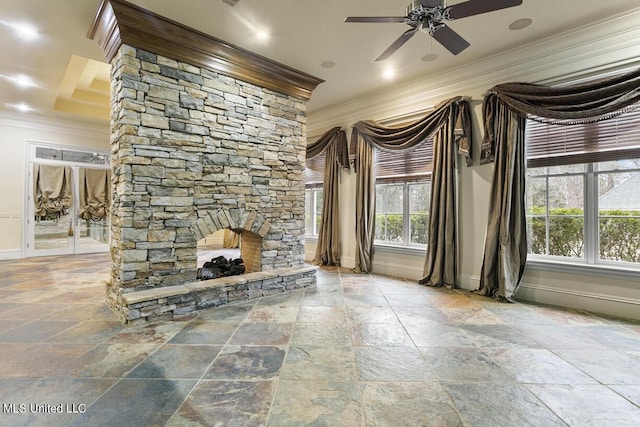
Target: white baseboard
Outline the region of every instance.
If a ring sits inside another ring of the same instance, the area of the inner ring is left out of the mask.
[[[406,265],[400,265],[396,263],[391,263],[376,261],[378,262],[373,262],[372,269],[374,273],[395,277],[400,277],[411,280],[420,280],[423,276],[423,271],[422,267]]]
[[[629,298],[583,291],[538,285],[533,285],[522,283],[519,288],[515,299],[572,308],[586,310],[591,312],[636,319],[640,319],[640,299]]]
[[[628,298],[592,292],[586,292],[558,287],[522,283],[515,296],[516,300],[538,303],[585,310],[591,312],[636,319],[640,319],[640,299]],[[470,290],[477,290],[479,286],[480,276],[461,275],[459,284],[461,289]]]
[[[0,260],[9,260],[18,259],[22,258],[22,251],[20,250],[0,250]]]
[[[312,262],[315,256],[315,252],[305,251],[305,261],[308,262]]]
[[[341,256],[340,260],[341,266],[347,268],[351,268],[351,269],[355,268],[355,257],[351,256]]]
[[[464,275],[459,275],[459,282],[458,284],[461,289],[468,290],[477,290],[479,287],[480,277],[478,276]]]
[[[355,267],[355,257],[344,256],[340,256],[340,263],[341,267],[350,268],[352,268],[351,269]],[[312,263],[314,258],[315,258],[315,247],[313,251],[305,251],[305,261],[309,263]]]

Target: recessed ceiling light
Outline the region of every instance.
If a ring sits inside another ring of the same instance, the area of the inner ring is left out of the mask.
[[[5,103],[5,106],[23,112],[27,112],[33,110],[30,106],[24,103],[16,104],[9,103]]]
[[[436,54],[426,54],[428,55],[424,55],[420,60],[423,62],[431,62],[438,58]]]
[[[38,32],[36,28],[28,24],[24,23],[7,23],[16,33],[20,37],[25,40],[30,41],[38,38]]]
[[[521,30],[529,26],[533,23],[533,19],[531,18],[523,18],[512,22],[509,26],[509,29],[512,30],[516,31],[517,30]]]
[[[334,68],[336,65],[337,64],[333,61],[328,60],[322,62],[321,65],[322,68],[328,68],[326,69]]]
[[[384,70],[383,75],[383,77],[388,80],[392,79],[395,75],[395,71],[392,67],[388,67]]]
[[[261,40],[266,40],[269,38],[269,34],[265,31],[257,31],[256,33],[256,37]]]
[[[34,82],[28,77],[24,75],[17,75],[9,79],[13,82],[13,83],[21,87],[27,87],[34,86]]]

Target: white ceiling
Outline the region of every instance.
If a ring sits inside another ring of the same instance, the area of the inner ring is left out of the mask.
[[[409,27],[404,24],[348,24],[343,22],[346,16],[402,16],[410,0],[241,0],[232,7],[220,0],[131,0],[132,3],[228,42],[325,80],[314,92],[308,104],[308,112],[318,111],[359,96],[456,67],[598,21],[638,8],[639,0],[525,0],[521,6],[450,22],[449,26],[472,44],[458,56],[452,55],[426,34],[418,33],[387,61],[374,62],[375,58]],[[92,121],[106,121],[108,117],[107,72],[94,61],[104,61],[104,54],[95,42],[85,37],[101,0],[1,0],[0,5],[0,76],[9,77],[19,74],[29,76],[37,86],[19,89],[8,78],[0,78],[0,109],[11,110],[13,104],[26,103],[36,110],[30,113]],[[15,36],[8,23],[25,22],[36,27],[41,35],[35,41],[24,41]],[[509,23],[521,18],[533,18],[533,25],[519,31],[508,30]],[[396,73],[394,80],[385,80],[382,76],[387,66],[393,67]],[[258,30],[269,34],[268,40],[261,40],[255,35]],[[324,68],[321,64],[327,61],[335,62],[335,68]],[[435,60],[427,62],[420,61],[426,55],[435,55]],[[462,1],[448,0],[449,5]]]

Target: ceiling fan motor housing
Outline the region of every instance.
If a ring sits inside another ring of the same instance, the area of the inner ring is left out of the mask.
[[[405,22],[408,25],[416,29],[420,29],[424,32],[428,32],[432,34],[438,29],[444,26],[444,20],[450,19],[449,14],[449,8],[445,8],[441,5],[437,5],[432,7],[424,6],[420,0],[414,0],[407,6]]]

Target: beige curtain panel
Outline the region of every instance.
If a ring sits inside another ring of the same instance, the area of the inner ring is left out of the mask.
[[[223,248],[238,248],[240,244],[240,236],[239,234],[234,232],[229,229],[225,229],[223,235]]]
[[[527,243],[525,213],[525,126],[527,118],[544,122],[561,125],[583,124],[607,119],[640,106],[640,69],[628,73],[577,85],[553,87],[524,83],[509,83],[496,86],[488,91],[483,103],[484,134],[481,155],[481,162],[494,161],[494,169],[488,221],[479,293],[492,296],[500,300],[511,301],[517,290],[523,274],[527,255]]]
[[[317,265],[340,265],[341,251],[341,237],[339,199],[340,177],[341,168],[349,169],[348,145],[346,139],[346,133],[337,126],[327,132],[316,141],[307,147],[307,160],[320,156],[325,153],[323,188],[323,201],[321,221],[318,233],[318,240],[313,262]]]
[[[108,215],[110,203],[110,171],[103,169],[92,169],[82,168],[79,170],[80,186],[80,209],[79,214],[80,218],[87,220],[99,221]]]
[[[33,174],[33,197],[35,208],[35,215],[41,217],[59,217],[64,214],[72,204],[71,166],[59,166],[39,164],[35,164]]]
[[[470,110],[468,103],[463,101],[450,104],[449,111],[449,119],[439,129],[435,134],[431,183],[431,193],[427,252],[423,271],[424,277],[418,282],[430,286],[444,286],[450,288],[455,287],[458,273],[457,193],[456,170],[456,145],[458,149],[458,153],[466,157],[467,165],[471,166],[471,133]]]
[[[354,166],[357,172],[356,175],[356,244],[354,272],[359,273],[366,273],[371,271],[372,263],[373,246],[375,235],[375,196],[374,149],[371,145],[364,143],[358,143]]]
[[[434,145],[441,145],[433,151],[439,156],[432,161],[439,166],[433,171],[439,175],[432,175],[432,195],[430,211],[429,244],[422,283],[435,286],[454,285],[456,273],[457,259],[455,196],[455,144],[459,155],[465,157],[467,165],[471,165],[471,136],[470,113],[468,103],[463,97],[455,97],[441,103],[431,112],[419,120],[402,126],[387,127],[372,121],[360,121],[353,125],[351,144],[351,152],[356,156],[355,163],[357,176],[356,201],[356,272],[369,272],[371,268],[371,258],[373,246],[375,225],[375,175],[373,171],[373,148],[390,151],[412,150],[435,134]]]
[[[510,301],[516,292],[524,271],[527,254],[525,203],[524,202],[526,169],[525,160],[525,116],[503,105],[498,105],[492,130],[498,137],[497,142],[487,228],[478,294],[492,296],[501,301]]]

